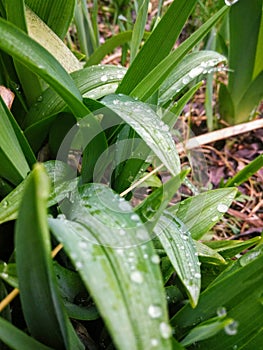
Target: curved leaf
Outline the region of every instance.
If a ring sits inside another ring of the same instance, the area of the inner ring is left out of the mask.
[[[225,57],[213,51],[204,51],[190,53],[176,66],[167,78],[160,87],[158,102],[163,105],[183,90],[187,86],[191,83],[194,82],[205,74],[211,72],[219,63],[227,61]]]
[[[118,349],[138,349],[145,350],[157,346],[162,349],[171,349],[170,339],[171,333],[167,320],[167,313],[164,292],[161,279],[160,270],[158,265],[159,259],[155,252],[148,233],[128,202],[121,198],[103,185],[87,185],[82,187],[68,211],[70,220],[63,219],[49,219],[50,228],[57,238],[64,246],[66,251],[82,278],[84,283],[89,290],[105,322]],[[107,298],[104,297],[107,290]]]
[[[50,28],[61,38],[63,39],[66,34],[70,24],[73,17],[75,5],[75,0],[55,0],[57,1],[49,0],[42,1],[36,0],[26,0],[25,2],[48,26]]]
[[[198,255],[195,244],[191,237],[190,233],[182,222],[167,212],[165,212],[160,218],[154,230],[164,248],[164,249],[181,281],[185,287],[191,303],[192,307],[196,307],[198,301],[201,285],[201,279],[200,264],[198,259]]]
[[[123,95],[111,95],[103,98],[103,103],[115,112],[139,134],[142,139],[169,170],[173,175],[177,175],[180,171],[180,160],[176,149],[175,144],[169,131],[169,127],[163,122],[160,119],[157,115],[148,105]]]
[[[0,317],[0,339],[6,344],[15,350],[53,350],[53,349],[42,344],[31,337],[17,328],[7,321]]]
[[[168,211],[176,216],[185,224],[187,228],[191,233],[192,238],[198,240],[214,226],[227,211],[229,207],[234,199],[237,191],[235,188],[228,188],[226,189],[220,189],[208,191],[187,199],[174,206],[169,208]]]
[[[83,349],[82,345],[78,339],[68,318],[63,307],[58,292],[54,272],[52,267],[51,248],[49,233],[47,223],[46,203],[48,198],[49,190],[49,183],[43,165],[37,164],[29,177],[23,196],[15,229],[15,239],[17,272],[19,281],[20,297],[24,316],[30,333],[37,339],[44,343],[57,349],[65,348]]]

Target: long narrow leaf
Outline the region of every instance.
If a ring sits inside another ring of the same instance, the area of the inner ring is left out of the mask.
[[[117,90],[118,93],[131,94],[135,88],[145,77],[151,71],[168,55],[181,31],[186,20],[190,14],[197,0],[182,1],[180,0],[174,0],[167,11],[149,38],[143,46],[140,52],[136,57],[129,69],[124,79]]]
[[[225,14],[229,7],[225,6],[220,10],[196,31],[174,51],[165,58],[156,66],[152,70],[145,78],[141,79],[133,85],[133,90],[128,92],[130,95],[138,98],[144,101],[148,99],[157,90],[167,77],[175,66],[179,63],[188,52],[204,37],[218,20]],[[121,84],[117,92],[123,92]],[[128,71],[123,81],[128,80]]]
[[[17,271],[19,282],[20,296],[25,319],[30,333],[37,339],[47,345],[59,349],[65,347],[69,349],[73,346],[77,349],[83,349],[75,333],[63,307],[58,294],[54,271],[52,268],[51,247],[47,222],[46,204],[49,192],[49,182],[43,166],[38,164],[35,167],[29,178],[20,207],[19,214],[16,224],[15,237]]]

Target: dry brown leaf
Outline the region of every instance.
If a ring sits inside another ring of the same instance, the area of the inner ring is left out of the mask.
[[[0,95],[7,106],[9,110],[11,109],[13,101],[14,101],[15,95],[12,91],[4,86],[0,85]]]

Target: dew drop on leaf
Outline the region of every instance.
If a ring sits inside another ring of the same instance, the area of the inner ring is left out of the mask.
[[[217,207],[217,210],[222,213],[226,213],[228,209],[228,206],[226,204],[220,203],[219,203]]]
[[[152,340],[151,338],[151,346],[153,347],[157,347],[158,345],[159,344],[157,339],[153,338]]]
[[[224,328],[226,334],[229,335],[236,335],[238,330],[238,322],[236,321],[234,321],[228,325],[227,324]]]
[[[107,82],[108,79],[106,75],[102,75],[100,79],[102,82]]]
[[[141,284],[143,283],[143,274],[142,276],[141,272],[137,271],[133,271],[130,276],[131,280],[136,283]]]
[[[159,328],[160,326],[160,331],[162,338],[166,339],[170,338],[172,332],[171,329],[170,325],[169,325],[166,323],[165,322],[161,322]]]
[[[225,0],[225,4],[228,6],[231,6],[239,1],[240,0]]]
[[[150,305],[148,309],[148,313],[151,318],[157,318],[161,317],[162,313],[162,311],[160,307],[156,305]]]
[[[151,257],[151,262],[155,264],[159,264],[160,263],[160,259],[159,255],[155,254]]]

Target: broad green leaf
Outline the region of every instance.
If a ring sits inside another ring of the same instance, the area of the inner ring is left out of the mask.
[[[238,186],[245,182],[246,181],[259,170],[263,167],[263,155],[260,155],[257,157],[247,165],[234,176],[225,183],[224,187]]]
[[[171,349],[170,339],[171,333],[168,323],[164,291],[162,284],[160,270],[158,265],[159,259],[154,250],[150,237],[138,215],[134,213],[129,203],[115,194],[105,186],[99,185],[86,185],[80,188],[72,206],[65,211],[69,213],[69,221],[62,217],[58,219],[49,219],[50,228],[58,240],[62,243],[68,255],[78,271],[96,304],[101,314],[117,348],[122,349],[151,349],[153,345],[165,349]],[[107,290],[107,298],[104,297]]]
[[[183,1],[179,0],[172,1],[172,3],[166,13],[162,18],[132,63],[124,79],[117,90],[118,93],[131,94],[135,88],[145,77],[150,72],[167,56],[173,47],[188,17],[192,11],[195,4],[196,0]]]
[[[82,65],[75,56],[59,37],[51,30],[49,26],[44,23],[30,8],[26,7],[26,18],[29,36],[37,42],[53,55],[57,59],[67,72],[72,72],[81,69]],[[61,19],[60,15],[56,20]]]
[[[137,83],[133,85],[133,89],[131,92],[129,89],[129,94],[142,100],[145,101],[153,95],[153,93],[157,91],[161,85],[165,80],[173,69],[198,42],[203,38],[221,17],[225,14],[229,7],[225,6],[220,10],[213,16],[204,24],[197,30],[173,52],[167,56],[156,66],[142,79],[140,78],[138,82],[134,79]],[[116,91],[122,93],[127,90],[122,91],[122,83]],[[123,82],[128,80],[128,71],[123,80]],[[160,47],[157,46],[157,49],[160,50]]]
[[[23,180],[26,176],[30,169],[22,150],[21,146],[14,130],[13,125],[15,123],[14,119],[12,122],[13,117],[0,96],[1,131],[0,132],[1,137],[0,146],[0,155],[1,165],[0,176],[4,178],[12,183],[16,185]]]
[[[19,282],[20,296],[23,312],[29,331],[35,338],[44,343],[55,348],[71,348],[80,349],[84,348],[78,339],[67,316],[58,293],[51,255],[51,247],[47,221],[46,205],[49,193],[49,183],[43,165],[37,164],[29,177],[20,206],[19,213],[15,229],[15,240],[17,271]]]
[[[154,231],[164,248],[166,253],[170,260],[177,274],[184,286],[189,297],[191,305],[193,308],[197,306],[201,285],[201,281],[200,264],[198,258],[198,254],[196,250],[195,244],[191,237],[190,233],[181,221],[166,211],[160,218],[155,227]]]
[[[115,112],[139,134],[143,140],[174,176],[180,172],[180,160],[176,149],[175,144],[169,131],[169,127],[163,122],[160,119],[154,111],[148,105],[125,96],[119,95],[111,95],[103,98],[103,103]]]
[[[72,79],[54,57],[47,51],[23,32],[0,17],[0,33],[1,35],[0,48],[16,59],[42,78],[66,101],[71,109],[77,117],[82,117],[87,115],[89,111],[87,109],[83,104],[81,96]]]
[[[25,0],[26,4],[54,31],[61,39],[64,39],[72,19],[74,11],[75,5],[75,0],[55,0],[57,1],[49,0],[42,1],[34,0]]]
[[[174,68],[167,78],[160,87],[159,94],[158,102],[162,105],[166,104],[170,100],[175,96],[181,92],[185,87],[194,82],[201,77],[209,72],[213,71],[218,64],[226,61],[225,57],[213,51],[203,50],[204,51],[190,53]]]
[[[74,171],[70,171],[70,167],[68,165],[58,161],[49,161],[44,164],[45,168],[50,178],[51,182],[51,189],[47,205],[49,207],[68,197],[70,192],[75,190],[78,183],[78,179],[74,177]],[[28,181],[28,176],[21,183],[0,202],[0,223],[6,222],[17,218],[18,211],[25,187]]]
[[[253,80],[263,69],[262,55],[263,53],[263,14],[261,14],[261,20],[257,46],[256,57],[255,62],[253,76]],[[263,7],[262,10],[263,12]]]
[[[201,342],[197,345],[199,349],[233,349],[233,347],[239,348],[253,340],[256,334],[262,331],[263,318],[262,307],[262,294],[263,276],[262,271],[263,255],[261,254],[252,260],[245,266],[230,274],[204,291],[200,296],[199,302],[197,306],[193,311],[189,305],[184,306],[172,319],[176,335],[183,338],[193,326],[199,324],[203,321],[215,316],[219,310],[225,309],[228,317],[234,319],[236,323],[228,326],[216,336]],[[258,342],[259,349],[263,342]]]
[[[169,212],[175,215],[184,223],[187,228],[191,233],[192,238],[198,240],[214,226],[227,211],[229,207],[234,199],[237,191],[235,188],[229,188],[223,189],[211,190],[189,198],[172,207],[168,209]]]
[[[11,348],[15,350],[51,350],[53,349],[49,347],[44,345],[20,330],[9,322],[0,317],[0,339]]]
[[[237,106],[252,80],[255,62],[258,39],[262,13],[262,0],[251,0],[248,2],[245,0],[241,0],[231,7],[229,14],[230,34],[229,59],[229,67],[233,71],[229,73],[229,82],[228,86],[233,100],[234,106]]]

